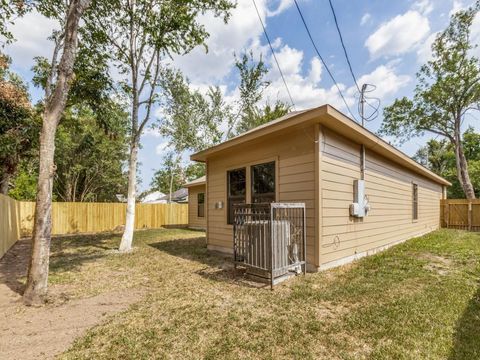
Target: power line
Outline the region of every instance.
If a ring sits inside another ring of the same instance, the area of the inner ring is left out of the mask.
[[[289,97],[294,110],[295,110],[295,105],[294,103],[290,92],[286,81],[276,56],[274,50],[267,32],[262,19],[261,17],[255,0],[252,0],[258,17],[263,29],[264,34],[266,38],[272,53],[274,59],[282,79]]]
[[[330,77],[337,89],[348,111],[355,121],[357,121],[356,117],[355,117],[350,109],[342,92],[338,84],[319,51],[311,34],[302,12],[298,4],[297,0],[294,0],[294,2],[298,11],[309,38],[317,54]]]
[[[334,8],[331,0],[329,0],[329,4],[333,15],[334,20],[340,39],[341,43],[349,68],[350,72],[352,76],[358,91],[361,92],[360,88],[357,82],[357,80],[352,67],[343,39],[343,37],[339,26]]]

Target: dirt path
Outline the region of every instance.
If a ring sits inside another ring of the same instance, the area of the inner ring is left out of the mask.
[[[20,294],[23,286],[19,279],[25,276],[30,245],[28,240],[20,240],[0,261],[0,353],[2,359],[50,359],[67,349],[77,337],[82,335],[87,329],[96,325],[103,321],[110,315],[125,309],[131,304],[139,300],[143,294],[139,291],[108,292],[93,297],[70,300],[62,296],[65,289],[53,286],[50,290],[54,302],[39,308],[22,306]]]

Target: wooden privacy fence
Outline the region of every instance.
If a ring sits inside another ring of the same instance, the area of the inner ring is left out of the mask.
[[[122,203],[80,203],[54,202],[52,206],[52,234],[57,235],[77,233],[92,233],[119,230],[125,224],[126,212],[126,204]],[[135,229],[159,228],[166,225],[188,225],[188,204],[174,204],[136,204]],[[33,229],[33,222],[35,207],[35,202],[20,202],[21,224],[22,236],[30,235]]]
[[[13,244],[20,238],[21,234],[20,232],[21,226],[20,203],[4,195],[0,194],[0,258],[4,255]]]
[[[480,199],[473,200],[463,199],[448,199],[444,200],[441,200],[441,221],[442,227],[449,228],[473,231],[480,231]]]
[[[54,202],[52,206],[52,235],[58,235],[80,233],[94,233],[121,230],[125,223],[126,211],[126,203],[76,203]],[[0,259],[4,254],[22,236],[32,235],[35,206],[35,202],[21,202],[0,194]],[[159,228],[163,226],[186,226],[188,222],[188,204],[136,204],[135,229]]]

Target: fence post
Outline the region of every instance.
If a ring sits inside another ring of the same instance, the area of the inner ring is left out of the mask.
[[[471,231],[472,227],[472,202],[473,201],[469,200],[468,205],[468,230]]]
[[[445,227],[448,228],[449,228],[449,215],[450,211],[449,202],[447,201],[445,201],[444,206],[445,216],[444,214],[445,220],[444,218],[445,223]]]

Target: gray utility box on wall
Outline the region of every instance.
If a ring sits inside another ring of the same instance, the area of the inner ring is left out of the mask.
[[[365,180],[354,180],[354,202],[350,206],[350,215],[355,217],[362,218],[368,215],[369,209],[370,211],[370,206],[368,202],[368,199],[365,193]]]

